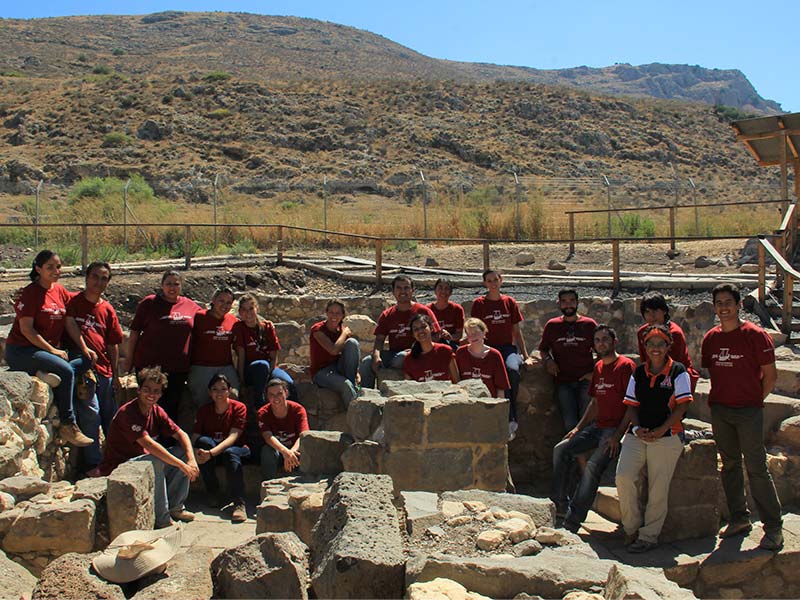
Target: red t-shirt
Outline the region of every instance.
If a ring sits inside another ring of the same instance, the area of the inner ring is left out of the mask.
[[[221,320],[211,315],[209,310],[199,312],[195,315],[192,336],[192,365],[207,366],[224,366],[233,364],[232,351],[234,337],[233,328],[238,321],[237,317],[231,313],[226,313]]]
[[[499,300],[489,300],[485,295],[475,299],[471,307],[471,317],[482,319],[488,328],[485,342],[489,345],[496,347],[513,345],[513,325],[521,322],[523,317],[517,303],[512,297],[502,294]]]
[[[688,350],[684,333],[680,326],[671,320],[668,322],[669,330],[673,339],[670,350],[669,356],[674,360],[683,364],[689,375],[692,386],[692,391],[695,390],[696,384],[699,379],[699,373],[694,367],[690,356]],[[645,363],[647,359],[644,343],[644,331],[650,325],[644,324],[638,329],[637,334],[639,356],[641,363]]]
[[[451,335],[455,336],[456,332],[463,329],[465,318],[464,308],[459,304],[448,302],[448,306],[444,309],[438,309],[435,302],[428,305],[428,307],[435,316],[440,329],[448,331]]]
[[[145,416],[139,408],[138,401],[135,399],[123,405],[116,413],[109,429],[104,456],[99,468],[101,475],[109,475],[117,466],[130,459],[145,453],[144,449],[136,442],[147,434],[151,437],[160,436],[165,437],[172,436],[179,431],[179,427],[171,420],[161,406],[155,405]]]
[[[61,285],[56,282],[47,290],[36,282],[32,282],[24,288],[15,306],[16,316],[6,343],[10,345],[25,346],[32,346],[30,342],[22,333],[19,323],[20,318],[32,316],[34,329],[53,347],[59,348],[64,328],[64,320],[66,312],[66,307],[72,295]]]
[[[545,325],[540,343],[539,349],[543,354],[549,352],[552,356],[559,368],[559,374],[556,378],[557,383],[575,382],[588,373],[593,371],[595,361],[593,354],[593,338],[597,324],[593,319],[580,315],[577,320],[572,322],[566,321],[561,317],[550,319]]]
[[[604,364],[602,360],[598,360],[594,367],[588,395],[596,399],[597,410],[595,420],[598,427],[603,428],[617,427],[624,416],[626,409],[624,400],[629,380],[636,367],[635,363],[627,357],[620,355],[612,364]]]
[[[448,345],[444,344],[434,343],[431,351],[426,354],[422,354],[417,358],[413,358],[411,353],[407,354],[404,360],[403,367],[403,371],[411,380],[420,382],[433,381],[451,381],[450,370],[449,366],[454,356],[452,348]]]
[[[315,332],[321,332],[330,339],[332,343],[336,342],[341,334],[342,329],[340,325],[336,330],[332,331],[326,326],[326,321],[321,321],[311,326],[310,331],[310,356],[309,358],[311,378],[321,369],[337,361],[341,353],[334,354],[330,354],[320,343],[315,337]]]
[[[761,367],[775,362],[774,344],[771,338],[763,329],[748,321],[743,321],[737,329],[724,333],[718,325],[707,332],[702,343],[702,366],[709,370],[711,381],[709,404],[718,404],[736,408],[763,406],[761,379]]]
[[[67,316],[74,318],[88,347],[97,353],[96,369],[101,376],[108,378],[112,377],[113,373],[109,357],[107,352],[108,346],[120,344],[123,340],[123,336],[116,312],[109,302],[101,298],[97,303],[93,303],[88,300],[83,292],[75,295],[67,305]]]
[[[180,296],[174,304],[157,295],[152,294],[145,297],[139,304],[130,327],[131,330],[140,332],[140,338],[135,348],[134,365],[137,369],[153,366],[160,366],[164,372],[189,372],[190,362],[190,346],[193,323],[196,313],[203,309],[191,299]]]
[[[288,411],[286,416],[280,420],[273,414],[271,404],[268,403],[260,408],[257,414],[257,419],[259,431],[263,433],[269,432],[275,437],[287,448],[291,448],[301,433],[309,429],[306,410],[299,404],[295,402],[287,400]]]
[[[234,341],[234,345],[236,349],[245,348],[245,362],[249,364],[257,360],[269,360],[269,352],[280,350],[280,346],[274,326],[271,321],[261,320],[258,328],[251,328],[243,321],[237,321],[233,327]]]
[[[213,402],[204,405],[198,409],[194,426],[193,433],[203,436],[208,436],[218,443],[227,438],[233,428],[243,432],[237,438],[233,445],[240,446],[245,446],[243,433],[246,426],[247,409],[244,403],[229,398],[229,404],[227,410],[221,414],[217,413]]]
[[[508,390],[510,386],[506,369],[501,353],[493,348],[489,348],[489,352],[482,358],[476,357],[471,354],[467,346],[461,346],[456,352],[456,358],[460,379],[481,379],[489,390],[492,397],[497,397],[497,390]]]
[[[414,341],[409,324],[412,317],[419,313],[428,315],[433,324],[432,331],[437,332],[441,329],[435,316],[427,306],[414,302],[409,310],[405,311],[398,310],[395,304],[382,312],[375,329],[375,335],[382,335],[388,338],[389,351],[397,352],[408,349],[412,346]]]

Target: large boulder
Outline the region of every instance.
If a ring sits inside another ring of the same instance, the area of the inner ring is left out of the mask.
[[[95,575],[90,562],[99,553],[89,554],[68,553],[53,561],[44,569],[38,582],[32,593],[32,600],[84,600],[88,598],[99,600],[125,600],[126,597],[119,585],[107,582]]]
[[[37,582],[36,578],[27,569],[15,562],[9,559],[4,552],[0,551],[0,596],[7,598],[29,600],[32,592]]]
[[[315,431],[311,430],[303,434],[300,439],[300,471],[305,474],[323,474],[334,475],[339,473],[343,470],[342,461],[342,455],[354,440],[349,434],[333,431]]]
[[[110,539],[116,538],[119,534],[132,530],[152,529],[155,524],[154,499],[154,473],[153,466],[147,461],[135,461],[121,464],[109,476],[107,482],[107,501]]]
[[[168,598],[181,599],[200,599],[211,598],[213,594],[213,583],[210,570],[213,554],[211,548],[194,545],[180,552],[168,562],[166,572],[161,574],[149,575],[139,581],[140,590],[133,596],[133,600],[163,600]]]
[[[61,502],[45,497],[41,502],[34,501],[26,503],[3,539],[3,549],[13,553],[44,552],[57,555],[73,552],[91,552],[95,543],[96,506],[91,500],[78,500],[70,502]]]
[[[18,501],[29,499],[39,494],[47,494],[52,484],[39,478],[27,476],[15,476],[6,478],[0,481],[0,492],[5,492],[10,494]]]

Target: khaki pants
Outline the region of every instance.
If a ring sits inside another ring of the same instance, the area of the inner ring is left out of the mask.
[[[626,534],[632,535],[638,531],[638,539],[656,544],[667,515],[669,488],[677,462],[684,448],[681,439],[675,435],[648,442],[643,441],[629,432],[624,438],[616,473],[616,484],[618,492],[623,526]],[[647,468],[648,496],[643,525],[640,506],[637,481],[643,467]]]

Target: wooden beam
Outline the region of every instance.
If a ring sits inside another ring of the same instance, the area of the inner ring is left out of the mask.
[[[788,203],[788,169],[787,142],[786,144],[787,136],[785,130],[781,136],[780,145],[780,164],[781,186],[781,200]]]
[[[743,142],[765,140],[776,138],[786,134],[791,135],[800,135],[800,129],[780,129],[778,130],[755,134],[737,134],[736,139]]]
[[[762,159],[758,153],[751,144],[747,141],[745,141],[744,144],[747,149],[756,161],[760,164],[762,163]]]

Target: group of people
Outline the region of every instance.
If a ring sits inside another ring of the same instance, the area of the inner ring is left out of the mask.
[[[168,270],[161,279],[161,292],[142,299],[131,323],[126,361],[120,361],[121,326],[112,305],[102,297],[112,276],[109,264],[95,261],[86,268],[85,290],[72,294],[58,283],[62,261],[48,249],[35,256],[30,284],[23,289],[16,304],[16,318],[5,347],[8,367],[37,375],[53,387],[60,420],[59,434],[67,443],[86,448],[84,458],[89,475],[105,475],[128,460],[152,462],[155,474],[156,526],[194,518],[184,507],[190,483],[200,475],[217,503],[233,505],[232,521],[246,520],[242,461],[252,455],[245,434],[249,409],[256,411],[263,479],[300,467],[300,435],[310,427],[292,378],[275,364],[280,344],[273,324],[259,315],[257,297],[246,293],[238,299],[238,319],[231,312],[235,294],[228,288],[216,290],[207,310],[181,294],[181,274]],[[640,366],[618,353],[616,331],[578,313],[578,292],[567,288],[557,295],[561,315],[546,322],[539,347],[540,359],[553,379],[566,436],[553,450],[554,471],[552,497],[567,529],[576,531],[587,516],[604,469],[619,455],[616,476],[624,529],[631,552],[643,552],[655,547],[666,516],[669,485],[685,439],[681,423],[699,376],[689,356],[683,330],[670,319],[668,304],[659,293],[646,294],[640,306],[645,323],[637,332]],[[479,379],[492,397],[509,398],[509,440],[518,432],[516,402],[521,366],[534,364],[520,327],[524,317],[515,299],[501,292],[502,274],[491,268],[482,274],[486,293],[473,301],[468,319],[462,306],[451,301],[453,284],[445,278],[435,282],[435,301],[427,306],[415,301],[412,278],[399,274],[391,283],[396,303],[382,312],[377,322],[373,350],[361,360],[359,343],[344,323],[345,305],[336,299],[327,303],[325,319],[310,327],[310,374],[315,384],[338,392],[345,407],[359,394],[359,386],[373,387],[382,368],[402,369],[405,378],[418,381]],[[722,463],[722,480],[731,516],[722,537],[742,534],[752,528],[745,498],[742,458],[765,532],[760,546],[774,551],[783,547],[781,509],[767,466],[762,431],[763,401],[776,382],[773,341],[760,327],[739,318],[740,296],[737,287],[722,283],[711,293],[720,324],[706,333],[702,346],[702,365],[711,375],[712,428]],[[135,371],[139,386],[136,398],[117,409],[114,397],[121,372]],[[175,424],[185,389],[192,395],[191,435]],[[640,512],[637,481],[643,466],[648,472],[648,498],[644,516]],[[221,462],[226,467],[227,491],[222,494],[214,466]],[[76,380],[90,388],[79,403],[73,397]],[[106,434],[105,452],[99,450],[99,430]],[[250,402],[239,399],[246,386]]]

